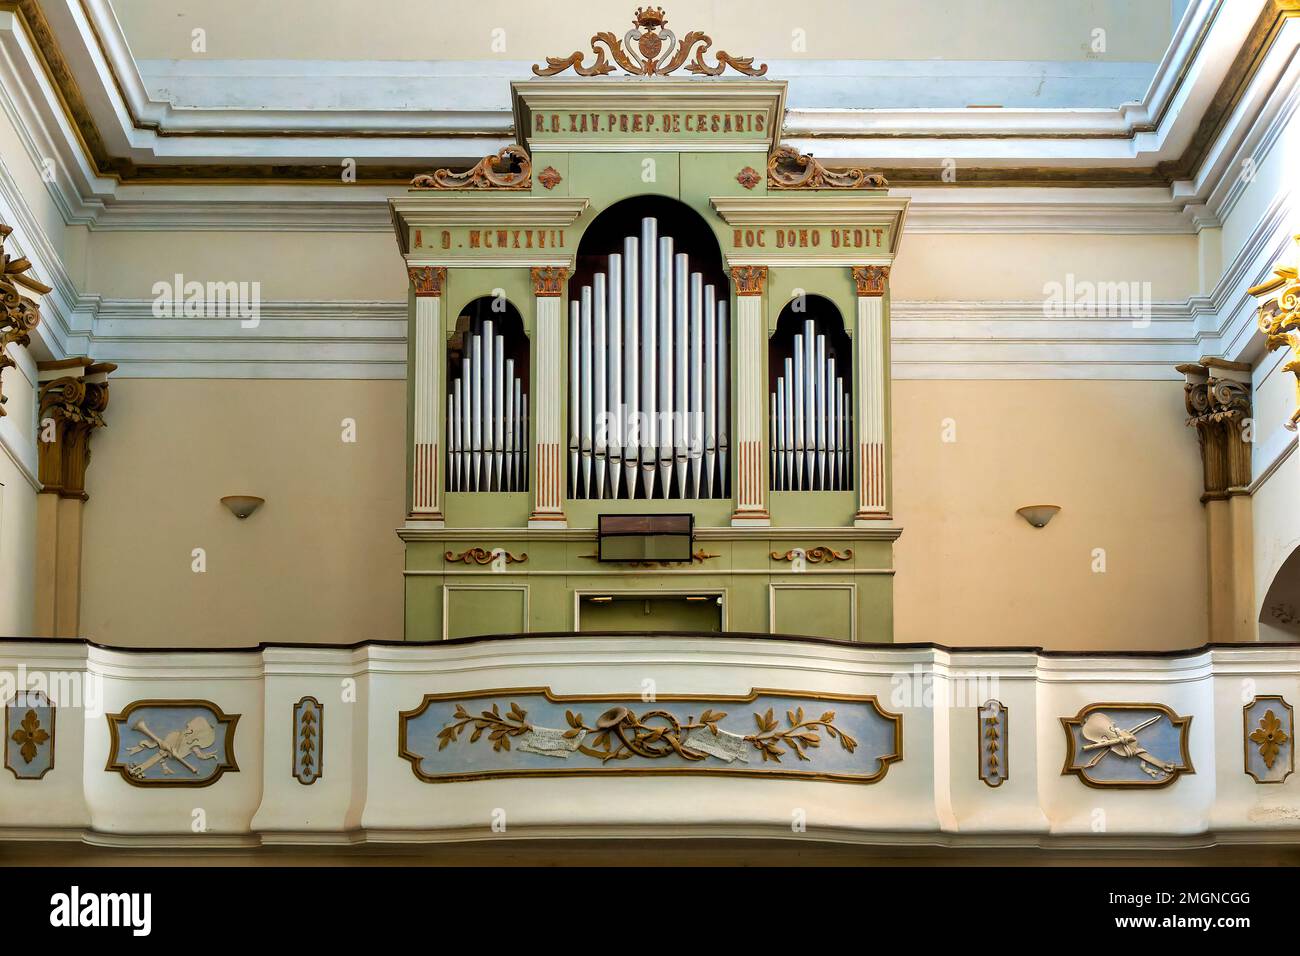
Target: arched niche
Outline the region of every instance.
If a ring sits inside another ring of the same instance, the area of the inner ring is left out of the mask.
[[[506,298],[484,295],[467,303],[455,320],[447,344],[447,455],[445,464],[448,492],[518,492],[527,490],[530,447],[530,345],[520,310]]]
[[[730,289],[719,244],[705,220],[686,204],[664,196],[637,196],[615,202],[594,218],[582,235],[568,289],[567,342],[568,495],[572,499],[693,499],[730,497],[731,369]],[[628,260],[629,239],[635,240],[635,263]]]
[[[778,491],[845,491],[853,489],[853,368],[851,343],[840,311],[830,299],[813,293],[794,297],[782,308],[768,346],[768,404],[771,490]]]
[[[1260,640],[1300,641],[1300,545],[1296,545],[1279,567],[1268,587],[1260,607],[1258,617]]]

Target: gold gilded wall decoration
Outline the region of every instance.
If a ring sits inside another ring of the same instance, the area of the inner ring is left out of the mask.
[[[234,749],[235,730],[241,714],[226,715],[215,703],[204,700],[181,699],[175,700],[151,699],[132,702],[122,713],[107,715],[110,734],[109,755],[105,770],[119,773],[128,784],[141,787],[204,787],[212,785],[227,771],[238,772]]]
[[[40,780],[54,767],[56,706],[42,690],[19,691],[5,704],[4,737],[4,764],[18,780]]]
[[[1008,754],[1009,742],[1008,709],[999,701],[991,698],[977,712],[977,746],[979,779],[991,788],[997,788],[1009,778]]]
[[[632,29],[625,34],[621,42],[612,31],[599,31],[590,40],[595,59],[590,66],[583,66],[584,54],[578,50],[567,57],[547,57],[547,66],[533,65],[533,73],[539,76],[553,76],[571,68],[580,76],[599,76],[614,72],[616,64],[629,74],[645,76],[666,76],[683,67],[691,74],[719,76],[729,67],[747,76],[763,76],[768,65],[753,66],[753,57],[735,57],[720,49],[713,65],[705,62],[704,55],[712,45],[712,38],[699,31],[689,31],[681,41],[667,26],[667,17],[664,9],[647,7],[635,10]],[[610,64],[605,49],[615,62]]]
[[[458,173],[446,168],[436,170],[431,174],[419,174],[411,182],[411,187],[418,189],[457,190],[472,189],[498,189],[523,190],[531,188],[531,160],[524,148],[516,144],[502,148],[498,153],[485,157],[469,170]]]
[[[491,550],[475,547],[459,553],[446,551],[443,558],[447,561],[453,563],[488,565],[498,560],[505,564],[524,563],[529,559],[526,552],[516,555],[504,549],[497,548]]]
[[[1168,786],[1184,773],[1194,773],[1189,752],[1189,731],[1192,718],[1180,716],[1164,704],[1144,703],[1096,703],[1085,706],[1075,717],[1060,717],[1066,736],[1067,752],[1062,775],[1075,774],[1088,786],[1100,788],[1146,787],[1155,788]]]
[[[552,166],[548,166],[538,174],[538,180],[545,189],[551,190],[562,181],[562,175]]]
[[[647,569],[676,567],[687,563],[686,561],[652,560],[640,561],[619,562],[623,568],[642,568]],[[691,554],[691,563],[700,563],[720,556],[721,554],[706,552],[702,548]],[[583,558],[593,560],[600,560],[599,554],[592,553],[580,556]]]
[[[731,278],[736,287],[736,295],[741,296],[761,296],[764,291],[769,268],[765,265],[743,265],[731,267]]]
[[[757,170],[750,166],[745,166],[736,176],[737,181],[745,188],[752,191],[762,179]]]
[[[771,153],[768,164],[768,187],[779,189],[885,189],[888,185],[886,178],[881,174],[854,167],[826,167],[811,154],[802,154],[794,147],[780,146]]]
[[[1296,354],[1300,341],[1294,333],[1300,326],[1300,277],[1295,266],[1278,265],[1274,269],[1274,277],[1248,290],[1249,294],[1257,298],[1269,297],[1259,307],[1257,313],[1259,329],[1266,335],[1266,350],[1271,351],[1281,348],[1291,349],[1290,361],[1283,365],[1283,370],[1296,375],[1296,408],[1286,426],[1294,431],[1300,421],[1300,357]],[[1293,238],[1300,244],[1300,234]]]
[[[300,784],[311,785],[323,776],[323,747],[324,739],[323,706],[315,697],[305,696],[294,705],[292,714],[293,728],[291,763],[291,773]]]
[[[851,561],[854,555],[853,549],[849,548],[841,553],[828,546],[817,546],[809,549],[791,549],[784,553],[770,551],[770,559],[791,562],[795,562],[801,558],[808,563],[831,563],[837,561]]]
[[[1281,783],[1294,771],[1294,715],[1292,706],[1280,695],[1262,695],[1255,698],[1243,707],[1243,732],[1245,737],[1244,772],[1260,784]]]
[[[559,297],[563,295],[564,287],[568,277],[568,271],[565,267],[545,266],[530,268],[530,278],[534,296],[539,297]]]
[[[410,762],[417,777],[425,782],[448,782],[510,776],[622,773],[645,774],[707,773],[753,776],[801,777],[867,784],[883,778],[890,764],[902,759],[902,716],[884,711],[874,696],[812,695],[798,692],[757,690],[741,697],[662,696],[649,706],[634,696],[560,696],[542,687],[425,696],[419,707],[399,714],[399,755]]]
[[[858,296],[883,296],[888,279],[890,270],[888,266],[853,266],[851,270],[852,277],[855,283]]]
[[[41,295],[49,293],[52,289],[27,274],[32,265],[26,257],[14,259],[4,251],[4,242],[13,231],[12,227],[0,222],[0,418],[7,414],[4,408],[6,400],[3,394],[3,372],[16,364],[6,351],[11,344],[26,346],[30,344],[30,334],[40,323],[39,303],[19,292],[19,288]]]

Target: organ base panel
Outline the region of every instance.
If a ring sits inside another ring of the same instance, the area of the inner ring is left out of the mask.
[[[555,77],[512,84],[521,149],[484,160],[492,175],[426,177],[391,205],[399,244],[421,296],[436,295],[441,306],[412,328],[413,350],[433,370],[412,387],[410,418],[423,429],[409,484],[440,502],[439,526],[414,513],[401,532],[406,544],[406,637],[416,640],[647,624],[658,630],[783,633],[874,643],[892,641],[892,542],[899,532],[889,512],[888,270],[897,248],[907,203],[862,171],[790,172],[790,151],[779,152],[785,83],[746,76],[702,83],[670,76],[647,83]],[[598,563],[594,530],[601,514],[690,513],[695,530],[689,562]]]

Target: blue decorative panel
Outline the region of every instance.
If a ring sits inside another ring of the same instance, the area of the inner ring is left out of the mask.
[[[213,784],[227,771],[238,772],[234,751],[234,734],[240,715],[225,715],[216,704],[201,700],[143,700],[131,703],[122,713],[107,715],[110,734],[109,760],[105,770],[118,772],[129,784],[146,787],[207,786]]]
[[[302,785],[310,785],[323,776],[323,705],[313,697],[303,697],[293,707],[292,774]]]
[[[1140,703],[1095,703],[1085,707],[1073,718],[1060,718],[1066,734],[1067,751],[1063,774],[1075,774],[1087,785],[1097,787],[1163,787],[1173,783],[1182,773],[1193,773],[1189,750],[1190,717],[1181,717],[1165,705]]]
[[[5,766],[20,780],[39,780],[53,768],[55,755],[55,706],[43,691],[20,691],[5,705]]]
[[[542,687],[448,695],[427,695],[417,708],[399,714],[399,753],[422,781],[441,782],[512,776],[626,773],[649,774],[708,773],[745,776],[792,777],[871,783],[883,778],[890,764],[902,759],[902,717],[883,710],[874,697],[815,696],[783,691],[757,690],[743,697],[661,697],[651,703],[628,697],[561,697]]]
[[[1258,696],[1243,708],[1245,743],[1245,772],[1258,783],[1282,783],[1294,770],[1294,717],[1292,707],[1279,695]]]
[[[977,711],[977,734],[979,778],[989,786],[996,788],[1008,779],[1009,771],[1008,763],[1009,733],[1007,707],[997,700],[989,700]]]

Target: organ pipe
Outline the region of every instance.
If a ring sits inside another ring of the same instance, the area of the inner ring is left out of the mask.
[[[785,491],[848,490],[852,488],[850,397],[830,343],[813,320],[805,320],[800,331],[793,335],[792,355],[785,358],[770,397],[771,482],[773,489]]]
[[[483,320],[481,324],[465,333],[465,346],[458,368],[453,368],[447,407],[448,462],[446,471],[448,491],[522,491],[527,489],[527,464],[528,434],[527,398],[513,358],[506,358],[506,336],[496,329],[492,320]]]
[[[629,235],[570,304],[569,490],[572,498],[720,498],[728,495],[729,329],[726,295],[692,268],[687,254],[676,251],[675,237],[659,234],[659,221],[646,216],[635,235]]]

